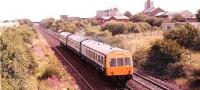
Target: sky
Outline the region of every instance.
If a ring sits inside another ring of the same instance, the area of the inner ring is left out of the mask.
[[[50,17],[59,18],[59,15],[77,16],[82,17],[92,17],[96,15],[96,10],[102,10],[112,8],[114,7],[118,8],[123,14],[125,11],[129,11],[134,14],[140,12],[144,9],[144,4],[146,0],[0,0],[0,21],[6,20],[10,20],[24,18],[28,18],[34,21],[39,21],[42,19]],[[154,6],[156,7],[160,7],[165,10],[168,11],[173,11],[188,10],[194,13],[199,9],[200,9],[200,0],[151,0],[154,1]]]

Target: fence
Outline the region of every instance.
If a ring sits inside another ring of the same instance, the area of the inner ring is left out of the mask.
[[[117,35],[114,37],[120,37],[133,39],[140,37],[138,38],[147,37],[152,36],[150,37],[158,36],[162,36],[164,32],[165,31],[161,30],[157,29],[159,30],[149,31],[138,33],[131,33],[127,34],[123,35],[125,34],[121,35]]]

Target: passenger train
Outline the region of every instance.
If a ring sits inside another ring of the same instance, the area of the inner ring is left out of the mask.
[[[59,40],[61,45],[65,46],[73,51],[77,54],[84,58],[84,60],[88,62],[93,66],[99,70],[106,76],[110,78],[118,79],[122,79],[127,80],[131,78],[132,74],[135,70],[133,67],[132,56],[130,52],[126,50],[120,48],[114,47],[110,45],[100,42],[90,39],[85,38],[85,37],[69,33],[70,32],[66,32],[56,33],[50,30],[49,29],[50,34],[51,34],[58,40]]]

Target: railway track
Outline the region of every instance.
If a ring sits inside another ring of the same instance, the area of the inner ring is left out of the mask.
[[[100,73],[96,72],[96,69],[89,65],[87,64],[89,63],[83,63],[83,60],[77,55],[72,52],[72,51],[65,47],[60,45],[59,41],[53,36],[52,35],[52,34],[47,31],[42,29],[43,28],[37,27],[36,27],[42,35],[49,43],[52,49],[58,57],[61,63],[66,67],[66,71],[70,73],[75,80],[78,85],[79,86],[81,90],[116,90],[121,89],[121,87],[117,87],[116,85],[111,83],[107,81],[106,80]],[[71,66],[73,66],[76,71],[73,70],[73,68],[67,63],[71,63]],[[79,75],[77,73],[78,71]]]
[[[140,86],[140,89],[147,90],[172,90],[170,89],[169,88],[165,86],[150,79],[140,74],[136,73],[135,74],[134,72],[133,77],[126,86],[127,88],[131,90],[139,87],[136,87],[131,86],[131,83],[138,84],[138,86]]]
[[[92,87],[92,85],[91,85],[87,82],[87,80],[76,70],[73,65],[68,61],[69,58],[65,58],[62,54],[56,47],[54,47],[53,43],[50,40],[47,40],[47,41],[49,44],[65,61],[68,64],[69,67],[71,67],[72,70],[74,71],[74,74],[76,74],[77,78],[78,78],[83,81],[82,82],[85,84],[85,86],[84,87],[81,87],[81,88],[87,89],[87,90],[94,90],[94,88]],[[87,86],[85,87],[85,86]],[[48,36],[47,36],[48,37]]]
[[[80,88],[86,90],[94,90],[94,89],[91,84],[88,83],[88,82],[76,69],[68,60],[70,58],[67,58],[64,56],[63,55],[54,45],[55,44],[51,43],[53,42],[47,39],[46,40],[52,48],[53,49],[56,51],[59,56],[61,56],[62,60],[63,58],[66,63],[67,65],[68,63],[68,65],[71,69],[70,68],[70,72],[74,72],[72,73],[78,78],[75,78],[80,80],[78,81],[82,84]],[[48,35],[45,35],[45,37],[50,38]],[[43,31],[42,33],[44,33]],[[45,33],[47,33],[46,31]]]
[[[62,50],[57,48],[58,44],[59,46],[57,39],[53,36],[47,31],[39,31],[43,33],[43,35],[54,50],[63,60],[64,58],[65,63],[71,68],[71,72],[72,72],[75,74],[76,79],[77,77],[80,85],[80,83],[83,85],[79,86],[82,88],[80,89],[87,90],[93,90],[98,88],[94,87],[94,82],[89,81],[88,83],[88,79],[90,78],[84,78],[86,77],[81,75],[84,73],[79,73],[78,69],[76,69],[76,67],[72,66],[75,64],[71,64],[69,61],[69,59],[74,58],[71,56],[67,56],[66,57],[67,52],[61,51],[65,49],[63,47]],[[150,80],[152,79],[147,78],[144,76],[137,73],[135,73],[134,72],[133,77],[130,81],[133,83],[131,84],[127,84],[125,88],[123,89],[128,89],[133,90],[136,88],[131,88],[138,85],[139,86],[144,87],[139,90],[147,90],[170,90],[169,88],[165,87],[165,86],[155,82],[156,81]],[[115,88],[111,87],[112,88],[105,88],[109,90],[115,89],[116,90],[119,88]],[[72,55],[72,53],[68,52],[69,55],[71,54]],[[77,60],[78,58],[75,55],[75,57]],[[57,42],[57,45],[55,45],[55,42]],[[99,88],[99,90],[103,90],[101,89]],[[46,35],[47,34],[49,35]],[[64,53],[66,54],[63,54]]]

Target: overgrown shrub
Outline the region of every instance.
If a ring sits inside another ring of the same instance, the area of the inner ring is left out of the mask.
[[[133,54],[133,61],[136,66],[140,69],[141,67],[141,70],[144,66],[146,62],[148,55],[148,51],[150,50],[143,48],[138,48],[140,49],[136,49],[138,50],[134,52],[136,53]]]
[[[183,67],[182,62],[184,62],[185,57],[184,56],[184,50],[179,44],[174,41],[170,40],[155,40],[157,41],[153,42],[151,47],[150,48],[148,59],[145,66],[145,69],[152,72],[152,73],[157,74],[163,76],[163,75],[168,76],[172,78],[177,78],[175,77],[183,76],[185,74],[182,67]]]
[[[18,24],[22,25],[26,25],[33,26],[33,24],[31,20],[29,19],[21,19],[17,21],[20,23]]]
[[[175,29],[174,27],[174,29],[164,33],[164,38],[167,39],[175,40],[177,42],[181,45],[187,48],[193,49],[196,50],[200,50],[200,39],[199,41],[200,35],[200,30],[189,24],[184,24],[186,25],[177,25]]]
[[[48,78],[52,78],[50,77],[55,76],[59,78],[60,80],[62,78],[62,74],[60,72],[59,68],[55,67],[54,67],[50,66],[52,67],[47,67],[43,73],[39,78],[39,79],[44,80]]]
[[[111,32],[112,32],[112,34],[113,36],[118,34],[122,34],[127,28],[126,29],[126,24],[122,22],[110,21],[108,22],[106,22],[103,27],[102,29],[103,31],[108,30]]]
[[[145,22],[140,22],[136,23],[128,23],[127,28],[128,32],[132,32],[136,33],[143,32],[151,30],[152,26],[151,28],[151,25]]]
[[[134,15],[131,17],[131,21],[136,22],[145,22],[147,18],[150,18],[146,15],[141,13]]]
[[[183,16],[179,15],[175,15],[174,17],[173,15],[172,22],[185,22],[186,20]]]
[[[95,27],[89,27],[85,28],[84,32],[85,30],[85,35],[88,36],[96,36],[97,34],[100,30],[99,28]]]
[[[111,31],[110,33],[109,30],[105,30],[107,31],[102,31],[97,34],[97,36],[104,37],[111,37],[112,35]]]
[[[160,27],[162,23],[162,20],[158,18],[152,17],[150,18],[149,18],[145,21],[148,23],[152,26],[155,26]]]
[[[31,55],[30,48],[26,45],[28,44],[26,41],[27,39],[32,40],[33,38],[35,38],[30,36],[36,34],[28,28],[30,27],[26,25],[27,26],[22,26],[10,28],[4,31],[3,32],[0,38],[0,55],[1,69],[2,67],[1,74],[1,78],[3,79],[2,83],[4,83],[2,89],[4,90],[8,88],[15,89],[22,89],[23,87],[23,83],[29,76],[34,74],[35,70],[35,68],[37,65],[33,58],[32,53]],[[5,85],[6,84],[8,85]]]

